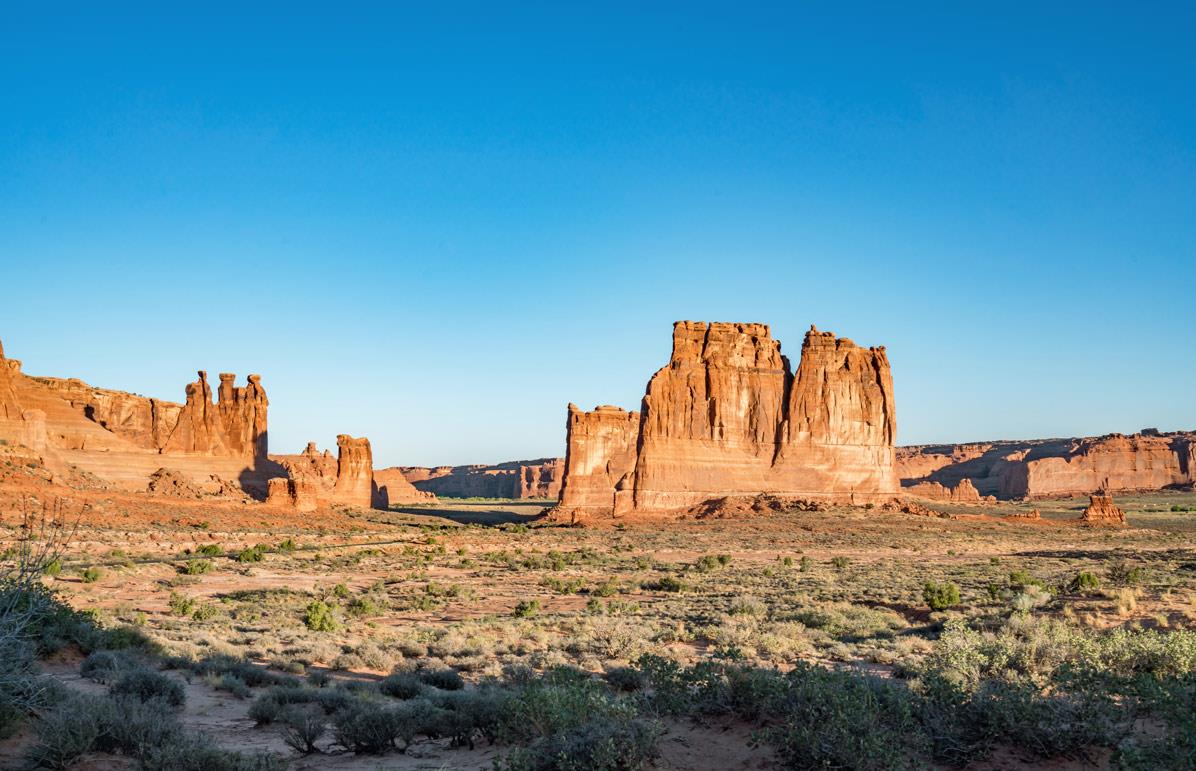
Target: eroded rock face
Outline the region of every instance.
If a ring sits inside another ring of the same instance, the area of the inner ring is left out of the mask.
[[[559,506],[560,510],[594,516],[614,516],[617,502],[625,507],[631,504],[630,477],[635,468],[640,421],[640,414],[609,405],[597,407],[586,413],[570,402],[567,419],[567,448]]]
[[[924,482],[902,489],[907,494],[932,500],[966,504],[992,503],[996,501],[995,496],[981,496],[969,478],[964,478],[953,489],[936,482]]]
[[[1111,495],[1091,495],[1090,504],[1085,510],[1081,518],[1084,523],[1099,525],[1124,525],[1126,521],[1124,513],[1114,502]]]
[[[966,445],[909,447],[898,449],[898,465],[903,483],[907,490],[926,482],[935,482],[950,487],[965,478],[972,479],[980,493],[1007,499],[1062,497],[1094,493],[1103,490],[1114,492],[1144,491],[1191,485],[1196,481],[1196,432],[1163,433],[1149,429],[1129,436],[1117,434],[1089,438],[1036,440]]]
[[[890,367],[883,348],[863,348],[812,327],[804,341],[799,365],[795,375],[766,324],[683,322],[674,325],[671,361],[651,378],[643,402],[638,431],[612,432],[609,423],[621,425],[633,412],[584,413],[570,404],[568,449],[560,510],[587,508],[593,513],[662,512],[684,510],[712,499],[769,494],[797,499],[860,503],[890,500],[899,490],[894,465],[895,415]],[[629,465],[624,463],[628,437],[635,443]],[[611,441],[594,441],[593,434],[613,437]]]
[[[555,498],[559,496],[564,466],[564,458],[542,458],[540,459],[513,461],[490,465],[481,464],[457,466],[423,467],[398,467],[394,470],[417,489],[439,496],[459,498],[470,497],[503,498]]]
[[[355,438],[345,434],[337,435],[338,452],[337,463],[337,474],[333,494],[334,500],[349,505],[369,508],[373,501],[372,452],[367,438]]]
[[[389,505],[435,502],[438,497],[433,493],[417,489],[406,479],[400,469],[396,468],[374,470],[374,482]]]
[[[212,474],[246,489],[264,490],[267,425],[265,393],[257,376],[251,376],[246,387],[235,387],[232,376],[222,375],[218,403],[204,373],[186,388],[187,402],[181,404],[93,386],[74,378],[35,377],[22,374],[19,361],[7,359],[0,352],[0,438],[17,442],[34,441],[47,466],[68,483],[71,477],[87,478],[89,485],[101,483],[114,489],[145,490],[155,472],[166,465],[206,488]],[[39,416],[31,421],[22,416]]]
[[[319,487],[313,480],[278,477],[268,480],[268,494],[266,504],[288,508],[300,512],[309,512],[316,511],[321,504]]]

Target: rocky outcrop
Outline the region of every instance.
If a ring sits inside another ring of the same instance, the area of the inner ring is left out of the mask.
[[[266,470],[267,400],[258,376],[252,375],[245,387],[236,387],[231,375],[222,375],[219,392],[214,395],[204,373],[187,387],[185,405],[109,389],[97,388],[75,378],[34,377],[22,373],[19,360],[5,359],[0,348],[0,440],[34,443],[47,466],[69,483],[69,477],[85,478],[126,490],[145,490],[155,472],[166,465],[206,491],[213,475],[236,483],[242,489],[265,492]]]
[[[560,515],[572,518],[576,515],[587,516],[614,516],[618,503],[620,509],[629,508],[631,491],[630,478],[635,469],[641,414],[606,405],[587,412],[569,403],[566,426],[567,444],[562,487],[558,507]]]
[[[417,489],[442,497],[464,498],[469,497],[502,498],[558,498],[564,467],[564,458],[542,458],[531,460],[514,461],[491,465],[477,465],[426,467],[398,467],[384,472],[397,471]]]
[[[1124,513],[1114,502],[1111,495],[1090,495],[1090,504],[1085,510],[1081,518],[1084,523],[1096,525],[1124,525],[1126,521]]]
[[[309,442],[304,451],[296,455],[277,455],[270,458],[288,476],[271,479],[267,502],[277,505],[324,507],[333,504],[364,508],[388,508],[387,491],[379,487],[374,478],[371,447],[368,438],[356,438],[343,434],[337,436],[338,452],[335,460],[329,451],[320,452],[314,442]],[[284,487],[280,479],[292,483]]]
[[[268,486],[267,505],[289,508],[299,512],[309,512],[316,511],[321,505],[318,485],[313,480],[279,477],[268,480]]]
[[[886,501],[898,493],[893,444],[895,417],[891,371],[884,348],[863,348],[812,327],[805,338],[796,374],[765,324],[681,322],[674,325],[671,361],[651,378],[643,401],[638,431],[615,432],[617,442],[593,441],[592,433],[603,428],[603,416],[619,425],[634,414],[621,411],[584,413],[570,405],[568,447],[560,513],[587,508],[590,514],[682,511],[712,499],[765,494],[808,500],[861,503]],[[627,435],[636,442],[629,469],[621,462]]]
[[[938,501],[966,504],[995,503],[997,499],[993,496],[981,496],[969,478],[964,478],[953,489],[936,482],[923,482],[903,489],[904,493],[922,498]]]
[[[396,468],[374,470],[374,482],[378,488],[380,495],[384,496],[389,505],[432,503],[437,500],[437,496],[433,493],[417,489],[406,478],[400,469]]]
[[[1114,492],[1145,491],[1196,484],[1196,432],[1163,433],[1148,429],[1133,435],[1114,434],[1090,438],[992,442],[983,444],[906,447],[897,452],[899,474],[907,490],[924,483],[935,482],[950,487],[967,478],[973,480],[979,492],[1005,499],[1060,497],[1089,494],[1103,490]]]

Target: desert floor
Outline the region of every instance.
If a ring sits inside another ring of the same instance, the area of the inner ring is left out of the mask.
[[[547,502],[477,501],[300,515],[226,502],[174,501],[111,493],[72,493],[63,506],[75,523],[59,570],[46,581],[72,607],[90,612],[103,626],[132,626],[160,644],[163,654],[197,658],[226,653],[295,676],[375,681],[394,671],[453,668],[470,683],[518,669],[569,665],[599,674],[653,652],[688,663],[714,657],[785,669],[805,660],[890,676],[918,667],[950,618],[964,618],[976,626],[1001,625],[1017,610],[1039,623],[1063,622],[1083,628],[1185,629],[1196,626],[1196,493],[1159,493],[1117,497],[1130,523],[1124,529],[1082,527],[1076,523],[1086,498],[974,506],[934,505],[945,517],[930,517],[855,508],[725,519],[583,528],[539,525],[536,518]],[[362,758],[327,745],[327,754],[300,757],[271,726],[258,726],[246,714],[253,697],[184,671],[171,674],[186,683],[185,725],[206,730],[222,747],[273,750],[292,759],[294,768],[488,768],[501,750],[480,742],[475,749],[451,748],[445,742],[419,741],[404,754]],[[751,726],[727,720],[694,721],[668,720],[657,768],[754,768],[774,765],[771,749],[753,743]],[[54,494],[51,488],[0,489],[0,551],[15,540],[21,507]],[[105,687],[79,675],[82,654],[64,651],[42,665],[64,684],[85,692]],[[944,611],[931,611],[923,594],[926,582],[958,585],[961,600]],[[1049,590],[1027,607],[1012,608],[1027,575]],[[1028,762],[1011,748],[974,767],[1005,768]],[[16,757],[31,738],[27,729],[0,744],[0,756]],[[123,758],[88,757],[79,768],[124,767]],[[1038,522],[1007,517],[1032,507],[1043,513]],[[1096,575],[1099,586],[1074,587],[1081,571]],[[328,621],[311,623],[312,603],[323,603]],[[1101,764],[1099,755],[1085,758],[1077,767]]]

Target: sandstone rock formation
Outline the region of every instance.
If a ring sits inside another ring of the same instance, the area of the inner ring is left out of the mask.
[[[321,453],[314,443],[309,443],[301,454],[271,456],[271,460],[289,476],[269,479],[268,503],[312,510],[319,507],[335,504],[364,508],[386,508],[389,504],[385,490],[376,485],[372,464],[372,454],[369,439],[338,435],[338,453],[335,461],[328,451]]]
[[[145,490],[153,474],[165,465],[206,489],[213,474],[264,494],[266,477],[267,400],[258,376],[251,374],[247,386],[236,388],[231,375],[221,375],[218,403],[213,403],[213,393],[203,372],[186,390],[185,405],[92,386],[74,378],[31,377],[21,372],[20,361],[5,358],[0,347],[0,439],[34,445],[48,468],[61,478],[92,478],[125,490]]]
[[[559,506],[561,510],[583,512],[591,516],[615,515],[617,497],[624,499],[623,508],[629,508],[631,491],[629,480],[635,468],[641,414],[608,405],[598,407],[587,413],[570,402],[566,426],[567,448]]]
[[[1090,496],[1090,504],[1085,510],[1081,518],[1086,524],[1105,525],[1124,525],[1126,521],[1124,513],[1114,502],[1112,496],[1104,494]]]
[[[953,489],[936,482],[923,482],[904,488],[903,493],[932,500],[966,504],[994,503],[997,499],[993,496],[981,496],[969,478],[963,478]]]
[[[1187,486],[1196,483],[1196,432],[1163,433],[1149,429],[1133,435],[1112,434],[1100,437],[899,448],[897,454],[898,472],[908,492],[916,485],[931,481],[950,487],[968,477],[981,493],[1008,499],[1059,497],[1088,494],[1102,490],[1124,492]]]
[[[608,423],[621,426],[635,415],[607,407],[585,414],[570,404],[565,479],[557,516],[682,511],[716,498],[769,494],[811,500],[859,503],[888,501],[899,491],[894,466],[895,415],[890,367],[883,348],[864,348],[811,327],[804,340],[800,362],[795,374],[765,324],[682,322],[674,324],[672,359],[649,381],[639,420],[638,435],[627,428],[612,430]],[[635,442],[633,463],[627,464],[627,438]]]
[[[437,497],[434,493],[421,490],[412,485],[398,468],[389,468],[374,471],[374,482],[378,487],[380,495],[384,496],[389,505],[430,503],[436,501]]]
[[[268,493],[266,503],[270,505],[291,508],[299,512],[311,512],[317,510],[320,505],[320,493],[317,483],[310,479],[303,479],[278,477],[268,480]]]
[[[559,496],[564,467],[564,458],[542,458],[532,460],[514,461],[491,465],[444,466],[436,467],[401,467],[383,470],[391,479],[390,472],[396,471],[417,489],[439,496],[459,498],[472,497],[499,498],[555,498]]]

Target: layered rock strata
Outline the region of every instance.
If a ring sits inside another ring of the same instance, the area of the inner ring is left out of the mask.
[[[314,442],[309,443],[301,454],[293,455],[277,455],[270,458],[287,475],[269,480],[268,503],[309,510],[335,504],[363,508],[387,508],[389,502],[386,489],[379,487],[374,478],[371,447],[368,439],[341,434],[337,436],[338,452],[335,460],[329,451],[320,452]]]
[[[911,492],[915,485],[932,482],[951,487],[966,478],[971,480],[981,494],[1007,499],[1067,497],[1104,491],[1115,492],[1146,491],[1174,487],[1187,487],[1196,483],[1196,432],[1162,433],[1152,428],[1133,435],[1111,434],[1100,437],[997,442],[977,444],[905,447],[897,450],[897,468],[903,484]]]
[[[891,371],[884,348],[864,348],[812,327],[805,337],[796,374],[765,324],[676,322],[670,362],[650,379],[635,431],[624,427],[636,414],[606,407],[587,414],[570,405],[565,476],[558,513],[568,516],[679,511],[716,498],[770,494],[808,500],[855,503],[888,501],[899,491],[894,466],[895,415]],[[630,453],[625,442],[628,438],[635,443]]]
[[[267,453],[267,400],[258,375],[251,375],[245,387],[234,386],[235,376],[222,374],[220,390],[214,395],[204,373],[186,388],[186,402],[181,404],[93,386],[74,378],[33,377],[22,373],[19,360],[5,359],[0,347],[0,438],[32,446],[43,458],[46,467],[63,478],[83,474],[125,490],[144,490],[157,470],[165,466],[207,488],[213,475],[223,479],[235,479],[242,488],[259,487],[264,494],[266,473],[262,467]]]
[[[531,460],[512,461],[491,465],[475,465],[428,467],[400,467],[382,470],[388,473],[396,471],[417,489],[438,496],[459,498],[474,497],[522,499],[526,498],[555,499],[559,496],[564,468],[564,458],[542,458]]]
[[[1103,525],[1124,525],[1126,521],[1124,512],[1115,504],[1111,495],[1092,495],[1088,506],[1081,517],[1082,521],[1088,524]]]
[[[923,482],[904,488],[903,492],[910,495],[937,501],[967,504],[994,503],[997,499],[993,496],[981,496],[969,478],[964,478],[954,487],[948,487],[936,482]]]

